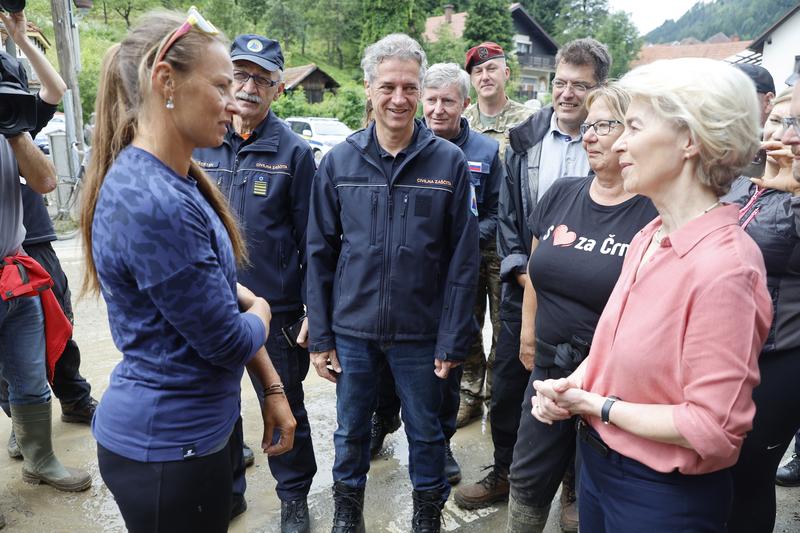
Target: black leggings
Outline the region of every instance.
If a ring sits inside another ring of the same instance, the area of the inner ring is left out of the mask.
[[[781,459],[800,424],[800,389],[797,380],[800,375],[800,348],[761,354],[759,364],[761,383],[754,391],[753,396],[757,409],[753,428],[744,441],[739,461],[732,469],[734,488],[734,500],[728,526],[729,533],[771,533],[774,527],[776,512],[775,475]]]
[[[229,441],[223,450],[213,454],[186,461],[158,462],[145,463],[132,460],[113,453],[98,443],[97,448],[100,473],[105,483],[114,496],[129,533],[163,533],[226,532],[230,521],[232,490],[232,473],[231,454],[233,450],[241,455],[241,445],[233,448]]]

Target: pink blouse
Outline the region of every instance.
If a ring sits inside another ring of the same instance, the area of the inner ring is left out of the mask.
[[[607,425],[592,416],[589,421],[611,448],[660,472],[680,471],[685,474],[703,474],[728,467],[736,463],[745,434],[751,429],[755,410],[751,392],[759,381],[757,360],[772,320],[772,303],[766,287],[766,275],[762,255],[756,244],[737,224],[738,206],[726,205],[693,220],[666,237],[637,275],[637,269],[654,233],[661,224],[660,216],[641,230],[632,241],[618,281],[598,324],[584,376],[584,389],[606,396],[613,395],[633,403],[674,405],[673,420],[678,430],[694,450],[638,437],[611,424]]]

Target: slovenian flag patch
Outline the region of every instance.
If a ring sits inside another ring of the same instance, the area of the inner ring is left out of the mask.
[[[484,163],[479,161],[468,161],[469,169],[472,172],[485,173],[484,167]]]

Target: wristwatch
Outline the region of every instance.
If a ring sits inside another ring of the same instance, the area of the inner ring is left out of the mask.
[[[601,421],[606,425],[610,423],[609,417],[611,408],[615,402],[619,400],[619,398],[615,396],[609,396],[604,403],[601,409]]]

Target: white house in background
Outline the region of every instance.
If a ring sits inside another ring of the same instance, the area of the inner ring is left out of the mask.
[[[777,92],[785,87],[784,80],[790,76],[800,64],[800,3],[787,12],[762,34],[750,44],[749,49],[762,55],[761,65],[771,73],[774,79]]]

